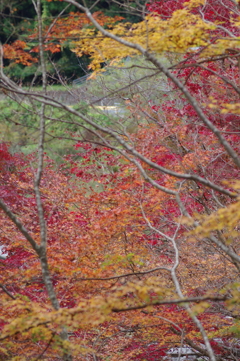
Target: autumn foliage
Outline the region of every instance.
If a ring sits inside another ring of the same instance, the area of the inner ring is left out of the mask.
[[[44,30],[43,32],[44,50],[52,54],[59,53],[65,45],[65,43],[70,42],[74,39],[75,35],[74,34],[84,27],[85,28],[91,27],[91,23],[84,13],[77,12],[71,12],[65,17],[56,18],[51,24],[46,25],[43,23]],[[34,46],[34,42],[36,42],[38,35],[38,30],[37,27],[33,33],[30,28],[26,41],[16,40],[10,44],[6,44],[3,46],[4,54],[4,58],[11,60],[16,63],[20,63],[26,66],[29,66],[38,61],[39,46]],[[105,15],[100,11],[93,14],[94,17],[100,24],[110,28],[117,22],[123,19],[121,16],[116,16],[112,18]]]
[[[163,72],[166,89],[154,102],[141,92],[123,99],[128,116],[116,116],[110,124],[100,124],[98,119],[53,100],[49,105],[66,110],[65,122],[77,116],[80,133],[68,132],[67,136],[76,142],[71,153],[64,156],[64,162],[58,165],[44,152],[41,170],[41,141],[38,152],[27,154],[11,152],[11,145],[2,142],[0,146],[1,240],[9,256],[1,262],[0,320],[1,334],[0,360],[55,360],[60,357],[64,360],[133,360],[137,361],[170,360],[175,348],[184,357],[187,348],[199,360],[237,360],[240,354],[239,335],[239,288],[240,254],[239,235],[239,166],[239,40],[236,29],[239,22],[237,3],[228,0],[188,1],[153,1],[147,5],[148,13],[143,22],[131,25],[123,23],[115,24],[120,18],[110,19],[99,13],[93,18],[101,25],[97,31],[82,13],[75,13],[53,25],[48,35],[45,31],[44,50],[55,52],[60,46],[62,37],[73,35],[81,38],[74,41],[74,51],[80,56],[85,53],[91,56],[93,69],[98,73],[104,58],[112,64],[121,66],[121,59],[126,56],[133,57],[142,52],[149,62],[149,68]],[[164,54],[170,64],[167,68],[159,63],[158,54]],[[27,93],[35,101],[42,103],[50,98]],[[38,109],[40,118],[45,106],[40,105]],[[43,246],[47,238],[46,253]]]

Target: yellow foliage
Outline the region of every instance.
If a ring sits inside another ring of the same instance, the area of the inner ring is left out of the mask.
[[[162,20],[159,16],[149,15],[141,22],[136,24],[120,23],[116,25],[110,33],[130,42],[138,44],[149,51],[157,53],[170,52],[178,52],[183,53],[192,47],[204,46],[208,44],[209,30],[213,30],[216,26],[207,24],[197,15],[191,14],[188,9],[182,9],[174,12],[173,16],[168,20]],[[112,59],[119,60],[125,57],[138,54],[137,49],[132,49],[109,38],[105,37],[99,32],[94,35],[92,30],[86,29],[82,29],[79,33],[81,40],[74,42],[75,48],[74,52],[79,56],[86,54],[91,55],[92,61],[91,67],[94,71],[100,69],[100,64]]]
[[[209,102],[208,106],[210,109],[214,109],[221,112],[223,114],[240,114],[240,104],[239,102],[231,103],[223,103],[219,104],[218,100],[211,97],[209,97]]]
[[[232,230],[239,224],[240,218],[240,198],[238,198],[238,201],[232,204],[225,208],[220,208],[217,212],[213,213],[210,215],[204,216],[201,221],[201,224],[195,228],[194,233],[199,235],[200,233],[201,237],[206,237],[213,231],[219,230],[218,231],[225,229],[223,228],[228,228]]]
[[[222,105],[221,113],[224,114],[230,113],[235,114],[240,114],[240,103],[231,104],[227,103],[223,104]]]
[[[206,0],[192,0],[183,4],[185,6],[189,9],[192,9],[201,5],[204,5],[205,1]]]
[[[206,302],[201,302],[193,306],[191,307],[193,308],[191,308],[193,312],[197,315],[204,312],[204,311],[210,307],[210,304]]]
[[[224,39],[219,39],[214,43],[213,43],[203,50],[201,54],[202,57],[207,57],[219,55],[226,53],[231,53],[232,51],[236,51],[240,46],[240,38],[236,38],[232,39],[231,38],[228,38]],[[236,25],[235,22],[234,25]]]
[[[8,302],[8,307],[13,311],[13,317],[11,321],[8,316],[8,323],[3,329],[0,339],[2,340],[9,336],[13,336],[20,332],[23,337],[26,337],[40,335],[42,340],[47,340],[51,338],[52,330],[48,325],[54,325],[55,332],[60,332],[63,325],[69,326],[72,330],[82,327],[91,327],[96,326],[108,320],[109,316],[113,309],[120,309],[138,305],[143,302],[152,304],[153,300],[150,300],[152,291],[155,295],[155,302],[159,301],[165,297],[169,298],[177,295],[170,288],[166,288],[166,281],[159,285],[159,277],[150,277],[145,281],[131,282],[121,287],[117,286],[112,294],[107,297],[98,296],[81,302],[75,307],[68,309],[63,308],[57,311],[48,309],[40,306],[34,302],[24,302],[19,300]],[[132,301],[123,299],[130,294],[132,294]],[[15,317],[15,312],[18,312],[18,318]],[[80,350],[77,347],[75,351]]]

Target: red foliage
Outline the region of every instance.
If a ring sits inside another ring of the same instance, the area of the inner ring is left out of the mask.
[[[207,21],[215,22],[218,21],[222,23],[220,24],[228,29],[235,32],[235,35],[237,35],[237,29],[232,25],[231,21],[232,17],[238,18],[235,10],[235,4],[230,0],[206,0],[203,5],[195,7],[191,10],[195,14],[200,14],[201,17]],[[157,13],[164,19],[170,18],[174,11],[184,8],[190,0],[165,0],[161,1],[153,1],[146,5],[149,12]]]

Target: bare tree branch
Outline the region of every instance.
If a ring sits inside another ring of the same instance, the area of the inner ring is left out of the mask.
[[[128,273],[120,275],[108,277],[99,277],[93,278],[95,277],[89,278],[78,277],[74,278],[74,280],[89,281],[105,281],[117,279],[134,276],[144,275],[162,270],[170,271],[170,269],[166,267],[162,266],[160,267],[156,267],[156,268],[145,271],[141,271],[132,273]]]
[[[32,237],[29,232],[14,214],[2,200],[0,198],[0,206],[8,217],[9,217],[19,230],[27,240],[38,255],[41,250],[41,246],[38,245]]]

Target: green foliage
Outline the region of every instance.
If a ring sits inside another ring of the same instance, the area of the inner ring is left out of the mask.
[[[14,152],[20,150],[27,154],[37,149],[39,133],[39,116],[38,118],[39,103],[25,99],[20,103],[6,97],[0,103],[1,141],[7,142],[11,142],[11,147]],[[84,121],[73,115],[69,115],[69,113],[62,109],[54,108],[50,106],[46,106],[46,110],[45,114],[46,118],[46,141],[45,150],[50,157],[61,162],[62,156],[71,153],[75,153],[73,146],[77,140],[84,138],[88,139],[92,136],[90,132],[93,127],[88,126],[89,131],[79,132],[79,124],[87,126]],[[80,102],[72,106],[76,110],[81,109],[82,113],[91,117],[98,125],[105,126],[117,127],[114,115],[109,116],[101,107],[89,108],[85,102]],[[57,86],[49,89],[54,89],[60,93],[65,88]],[[38,91],[37,87],[34,91]],[[75,136],[76,141],[73,140]]]
[[[39,136],[38,104],[33,102],[24,101],[20,104],[7,98],[0,102],[0,122],[2,130],[2,141],[12,142],[12,149],[16,150],[20,148],[23,152],[28,153],[36,149],[37,145],[37,140]],[[76,125],[72,124],[67,124],[63,122],[59,122],[59,120],[69,119],[64,111],[48,106],[46,109],[46,117],[48,118],[46,122],[46,151],[54,158],[62,154],[67,153],[67,149],[75,143],[72,141],[64,140],[64,139],[68,132],[76,131]],[[73,118],[71,122],[75,122]]]
[[[8,67],[7,65],[5,68],[5,74],[15,81],[17,82],[21,81],[26,82],[32,81],[30,80],[36,75],[40,76],[40,71],[38,65],[34,64],[27,66],[21,65],[23,64],[10,63]]]

